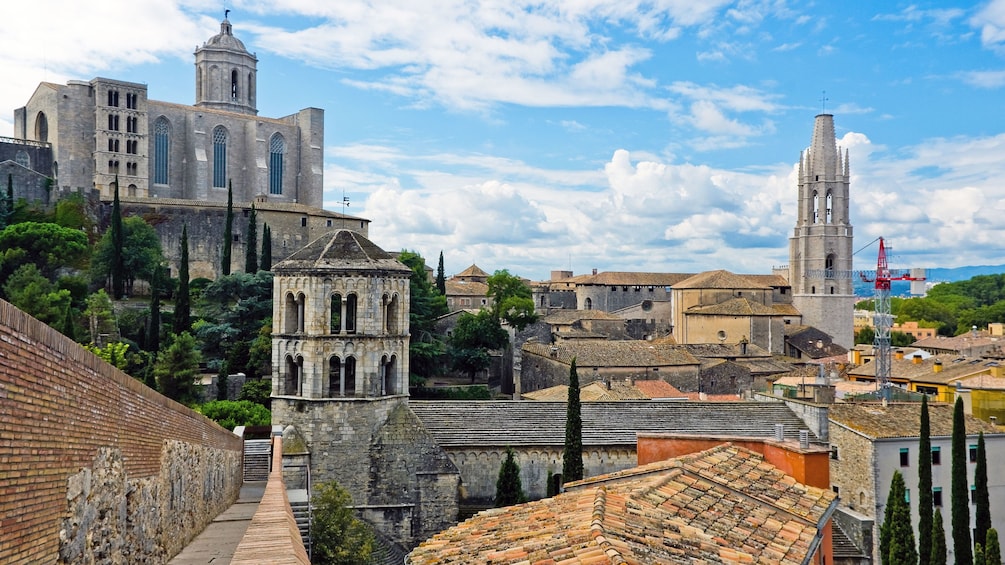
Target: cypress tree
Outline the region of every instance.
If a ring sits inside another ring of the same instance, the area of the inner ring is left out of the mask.
[[[495,507],[502,507],[521,503],[526,501],[526,497],[523,491],[520,476],[520,468],[518,464],[515,460],[515,455],[512,447],[507,447],[506,452],[506,457],[501,466],[496,484]]]
[[[982,543],[976,543],[974,549],[974,565],[987,565],[987,562],[985,560],[985,552]]]
[[[119,300],[124,296],[125,274],[123,253],[124,245],[124,238],[121,213],[118,176],[116,175],[114,183],[114,190],[111,220],[111,240],[112,256],[111,275],[112,291],[114,299]]]
[[[225,276],[231,274],[232,251],[233,229],[233,209],[232,186],[232,180],[228,180],[228,197],[221,258],[221,273]]]
[[[987,532],[991,529],[991,521],[990,502],[988,486],[988,477],[984,435],[980,431],[977,446],[977,459],[975,469],[975,490],[974,495],[976,500],[975,517],[975,542],[986,543]],[[995,564],[1000,565],[1000,562]]]
[[[1001,550],[997,532],[995,528],[988,528],[986,536],[986,542],[984,546],[985,556],[986,562],[992,564],[1001,564]]]
[[[931,541],[932,539],[930,565],[947,565],[947,549],[945,532],[943,519],[940,508],[936,508],[933,515]]]
[[[906,500],[906,490],[903,477],[899,471],[895,471],[886,503],[885,518],[881,528],[881,556],[883,565],[912,565],[917,563],[917,554],[915,548],[913,532],[910,519],[910,507]]]
[[[952,535],[957,565],[970,565],[973,561],[970,531],[969,493],[967,477],[967,464],[966,435],[963,402],[961,397],[957,397],[954,409],[952,436],[951,502],[952,507],[951,516]]]
[[[918,558],[919,565],[929,565],[931,556],[933,503],[932,486],[932,456],[930,434],[930,421],[927,400],[927,396],[923,396],[920,415],[920,432],[918,464],[918,510],[919,514],[918,529]]]
[[[267,224],[263,224],[262,247],[259,270],[267,271],[271,270],[272,262],[272,246],[271,229]]]
[[[439,259],[438,264],[435,282],[436,287],[439,291],[441,295],[446,295],[444,261],[443,252],[441,251],[439,255]]]
[[[184,332],[189,331],[191,324],[190,317],[191,313],[189,283],[189,255],[187,229],[187,225],[184,225],[180,247],[179,275],[177,291],[175,298],[175,302],[173,332],[179,335]]]
[[[146,343],[146,350],[156,354],[160,347],[160,330],[161,322],[160,301],[162,269],[160,264],[155,265],[150,284],[151,290],[150,313]]]
[[[570,482],[582,479],[584,473],[582,437],[582,426],[580,392],[579,382],[575,357],[571,362],[568,393],[565,444],[563,454],[563,482]]]
[[[67,337],[75,341],[75,334],[76,334],[74,321],[73,319],[72,306],[68,303],[64,313],[60,332]]]
[[[245,272],[251,274],[258,272],[257,237],[257,226],[256,209],[252,203],[249,220],[247,235],[247,244],[246,253]]]
[[[13,189],[12,174],[8,173],[7,193],[12,196],[9,198],[0,199],[0,229],[5,228],[9,223],[13,213],[13,205],[12,201]]]

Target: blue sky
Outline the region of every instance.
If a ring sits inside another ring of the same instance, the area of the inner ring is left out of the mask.
[[[540,280],[556,269],[691,272],[721,268],[742,273],[765,273],[787,262],[788,238],[795,222],[795,163],[810,141],[814,114],[834,113],[839,145],[851,152],[853,216],[857,249],[883,235],[894,249],[893,267],[1005,264],[1005,0],[976,3],[823,2],[650,0],[368,2],[287,0],[215,2],[197,0],[113,1],[42,0],[23,4],[0,21],[2,77],[0,135],[11,135],[13,109],[25,103],[40,80],[62,83],[101,76],[146,83],[152,99],[191,104],[194,100],[194,49],[217,31],[226,6],[236,35],[259,57],[259,114],[277,118],[311,106],[325,109],[326,207],[339,212],[343,194],[350,199],[349,213],[372,219],[370,238],[387,250],[416,249],[433,265],[442,249],[448,275],[473,264]],[[876,245],[856,255],[856,269],[875,266]]]

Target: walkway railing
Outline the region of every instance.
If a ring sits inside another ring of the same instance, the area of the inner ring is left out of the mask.
[[[309,565],[310,561],[290,506],[283,479],[282,453],[282,436],[273,436],[272,467],[263,497],[255,514],[231,561],[232,565]]]

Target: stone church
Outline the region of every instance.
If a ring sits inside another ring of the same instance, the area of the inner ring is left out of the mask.
[[[279,260],[323,233],[339,227],[366,233],[369,221],[323,210],[324,110],[310,107],[280,118],[258,116],[258,60],[233,33],[231,21],[224,19],[217,34],[195,49],[195,104],[189,105],[148,99],[147,85],[101,77],[86,81],[73,80],[65,84],[41,83],[24,106],[14,111],[15,138],[10,144],[49,148],[49,159],[35,159],[45,170],[34,170],[50,178],[56,195],[78,192],[102,201],[106,218],[117,178],[124,213],[144,216],[156,228],[172,265],[176,265],[182,223],[188,225],[192,277],[218,275],[223,220],[230,185],[235,205],[234,271],[244,264],[246,218],[254,204],[259,223],[268,223],[273,233],[273,256]]]

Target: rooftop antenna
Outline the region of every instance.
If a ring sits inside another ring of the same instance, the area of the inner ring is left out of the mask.
[[[822,114],[826,114],[826,103],[829,99],[826,96],[826,90],[822,90],[821,102],[822,108]]]
[[[347,209],[350,205],[349,198],[345,194],[343,190],[343,196],[341,205],[343,209],[342,218],[342,226],[344,230],[345,226],[345,222],[347,214]]]

